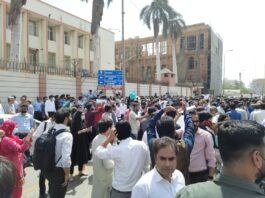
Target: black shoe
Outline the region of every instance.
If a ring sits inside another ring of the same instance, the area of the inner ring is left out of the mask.
[[[79,178],[80,177],[86,176],[85,177],[89,175],[83,172],[80,172],[79,174]]]
[[[38,197],[41,198],[47,198],[49,196],[46,194],[42,194]]]
[[[30,162],[25,162],[23,165],[24,168],[31,167],[34,165]]]

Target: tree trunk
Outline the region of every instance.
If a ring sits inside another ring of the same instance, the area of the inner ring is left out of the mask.
[[[174,38],[172,41],[172,70],[175,75],[175,80],[177,84],[178,82],[178,70],[177,66],[176,53],[176,41]]]
[[[101,69],[100,68],[100,63],[101,65],[100,61],[101,57],[100,59],[100,39],[98,33],[98,29],[92,38],[92,43],[94,55],[94,58],[93,65],[90,72],[94,75],[96,74],[97,70]]]
[[[11,0],[10,5],[10,9],[9,20],[8,22],[11,28],[11,40],[10,55],[9,60],[18,62],[19,60],[20,62],[20,46],[21,28],[21,22],[20,20],[22,15],[21,14],[21,10],[22,6],[26,4],[27,0]]]
[[[97,34],[98,28],[100,27],[100,23],[102,19],[104,6],[104,0],[93,0],[92,13],[91,31],[92,36],[93,35]]]
[[[92,46],[94,54],[94,58],[93,65],[90,72],[94,75],[96,74],[97,70],[101,69],[100,68],[100,46],[99,29],[101,20],[102,20],[104,5],[104,0],[93,0],[92,15],[91,31],[92,37]]]
[[[20,21],[21,17],[21,12],[17,17],[14,25],[11,25],[11,38],[10,55],[9,59],[10,61],[19,62],[20,60],[20,39],[21,33],[20,35],[21,27]]]
[[[161,80],[161,76],[160,71],[161,67],[160,66],[160,54],[159,43],[159,39],[157,36],[156,41],[156,80],[159,81]]]

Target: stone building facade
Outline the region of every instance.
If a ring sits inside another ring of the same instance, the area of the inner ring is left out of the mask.
[[[177,39],[176,46],[177,68],[178,79],[177,86],[192,86],[194,94],[198,93],[199,89],[203,94],[210,93],[216,95],[222,94],[222,69],[223,43],[221,37],[213,31],[213,29],[208,25],[203,23],[186,26],[182,31],[182,35]],[[155,41],[154,37],[141,38],[138,37],[125,40],[125,58],[126,78],[128,82],[149,83],[154,83],[156,74],[156,54]],[[164,38],[163,36],[159,36],[160,55],[161,63],[161,71],[165,68],[169,69],[170,71],[174,71],[172,67],[172,40],[169,38]],[[115,45],[115,57],[116,69],[122,69],[122,41],[117,41]],[[164,82],[156,82],[160,84]]]

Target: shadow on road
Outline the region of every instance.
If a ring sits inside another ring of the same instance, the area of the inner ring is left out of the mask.
[[[79,175],[77,175],[73,177],[74,179],[73,181],[69,183],[67,190],[67,193],[65,194],[70,195],[75,195],[76,193],[76,192],[75,188],[82,184],[87,178],[88,177],[81,177],[81,179]]]
[[[88,183],[89,185],[93,185],[93,175],[90,175],[88,178]]]

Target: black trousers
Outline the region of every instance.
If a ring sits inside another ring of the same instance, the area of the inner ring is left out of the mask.
[[[208,170],[202,170],[204,171],[196,172],[190,172],[189,174],[190,180],[190,184],[193,184],[201,182],[206,182],[208,179]]]
[[[49,118],[53,116],[55,113],[56,112],[48,112],[48,114]]]
[[[40,171],[39,180],[39,194],[41,195],[45,195],[46,193],[46,188],[45,181],[46,179],[43,173],[41,172]],[[48,191],[50,194],[50,184],[49,187],[49,191]]]
[[[41,111],[35,111],[34,114],[34,119],[36,119],[40,121],[43,121],[43,119]]]
[[[43,172],[43,176],[44,175],[47,180],[48,178],[49,183],[50,193],[50,198],[64,198],[66,194],[67,188],[67,186],[64,186],[63,188],[62,184],[64,183],[65,177],[63,168],[56,167],[53,171],[49,172]]]

